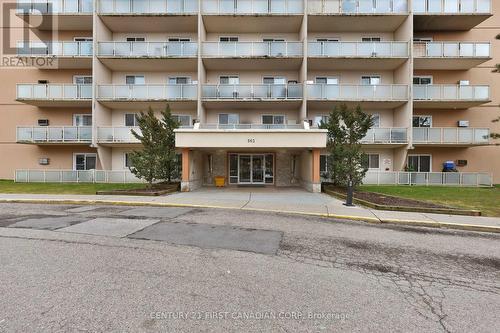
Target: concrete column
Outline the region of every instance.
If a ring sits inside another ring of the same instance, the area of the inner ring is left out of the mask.
[[[186,192],[190,191],[189,181],[190,171],[190,155],[189,148],[183,148],[182,151],[182,168],[181,187],[181,191]]]
[[[320,148],[316,148],[312,150],[312,179],[312,191],[315,192],[321,192],[321,188],[320,169]]]

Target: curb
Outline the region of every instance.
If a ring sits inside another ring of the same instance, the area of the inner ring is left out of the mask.
[[[176,207],[199,208],[225,209],[249,211],[268,212],[309,216],[313,216],[327,218],[333,218],[379,224],[393,224],[411,226],[419,226],[433,228],[445,228],[449,229],[482,232],[500,233],[500,227],[469,224],[457,224],[441,222],[417,220],[387,219],[381,219],[373,217],[368,217],[348,215],[343,215],[323,213],[317,213],[298,211],[293,211],[253,208],[228,207],[226,206],[207,205],[172,203],[150,202],[118,201],[104,200],[52,199],[0,199],[0,203],[11,203],[54,204],[92,205],[101,204],[121,206],[139,206],[162,207]]]

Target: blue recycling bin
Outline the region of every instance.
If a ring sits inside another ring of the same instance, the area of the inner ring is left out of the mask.
[[[455,161],[447,161],[443,163],[443,172],[452,172],[456,170],[456,166],[454,162]]]

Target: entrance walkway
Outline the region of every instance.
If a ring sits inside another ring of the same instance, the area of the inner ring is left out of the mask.
[[[0,202],[55,203],[82,204],[105,204],[128,205],[161,206],[181,206],[215,208],[238,209],[300,214],[383,223],[391,223],[481,231],[500,232],[500,218],[486,217],[477,217],[422,213],[383,211],[366,208],[360,206],[350,207],[344,206],[342,201],[322,193],[312,193],[298,187],[282,188],[258,188],[246,187],[244,188],[204,188],[191,192],[181,192],[165,196],[156,197],[89,195],[54,195],[32,194],[0,194]]]

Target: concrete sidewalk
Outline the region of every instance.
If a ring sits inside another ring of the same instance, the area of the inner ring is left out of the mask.
[[[439,214],[406,212],[384,211],[365,208],[360,206],[350,207],[344,206],[342,201],[322,193],[311,193],[298,188],[273,189],[263,188],[243,188],[227,189],[204,188],[193,192],[186,192],[157,197],[131,196],[87,195],[55,195],[33,194],[0,194],[0,202],[55,203],[82,204],[146,205],[151,206],[181,206],[266,211],[319,216],[364,221],[376,223],[389,223],[458,229],[478,231],[500,232],[500,218],[463,216]]]

